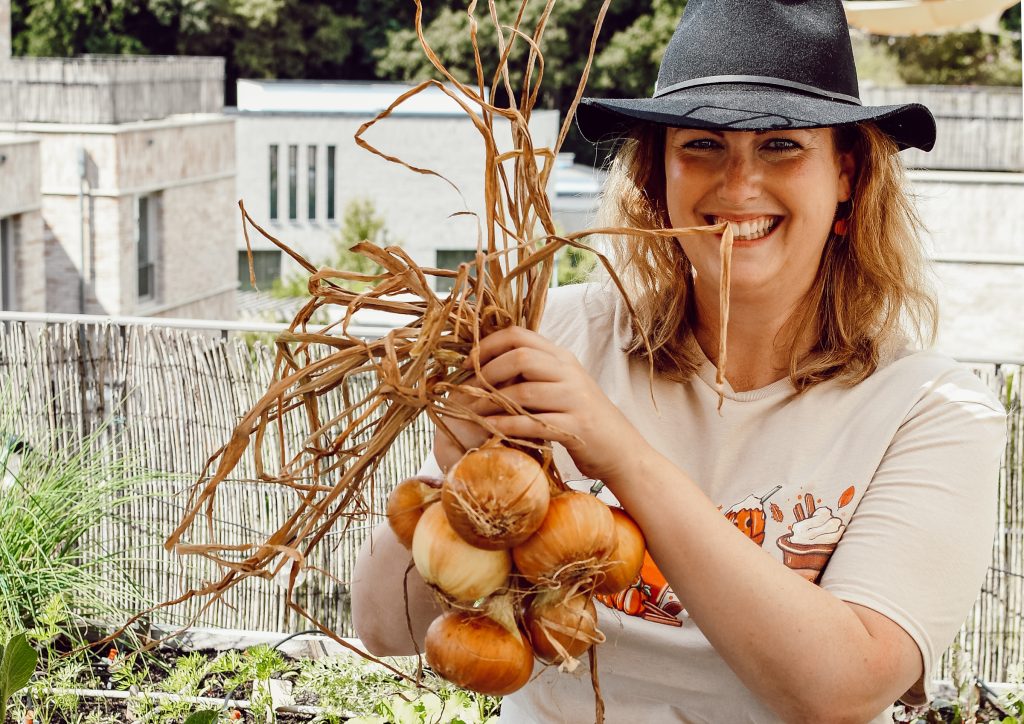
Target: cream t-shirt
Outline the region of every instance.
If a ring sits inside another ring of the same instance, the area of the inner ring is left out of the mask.
[[[630,337],[628,314],[616,290],[591,284],[560,288],[549,299],[540,333],[573,352],[610,398],[656,449],[688,473],[744,535],[783,563],[842,599],[879,611],[903,627],[919,645],[926,668],[923,681],[931,681],[932,665],[953,639],[975,599],[989,563],[996,511],[998,469],[1005,441],[1005,410],[992,393],[969,370],[934,352],[901,352],[852,389],[829,381],[796,396],[788,378],[754,391],[734,392],[727,385],[720,415],[714,367],[706,358],[696,377],[683,384],[655,378],[652,391],[647,365],[622,353]],[[598,671],[607,722],[775,722],[780,720],[745,687],[690,619],[649,557],[638,582],[624,593],[600,599],[598,624],[608,639],[598,649]],[[572,674],[538,666],[532,682],[503,700],[501,724],[592,722],[595,717],[593,690],[586,661]],[[559,472],[578,489],[591,489],[563,449],[555,446]],[[606,488],[599,495],[609,503],[617,502]],[[874,721],[892,721],[887,713]]]

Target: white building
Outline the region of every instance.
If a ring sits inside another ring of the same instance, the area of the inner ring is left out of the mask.
[[[14,310],[126,315],[234,319],[236,310],[234,139],[233,120],[223,115],[224,60],[219,58],[102,56],[71,58],[10,57],[10,0],[0,0],[0,130],[5,136],[7,162],[0,164],[0,208],[8,263],[6,288],[21,290],[6,297]]]
[[[435,176],[420,175],[360,148],[353,139],[358,129],[413,86],[399,83],[239,80],[236,119],[237,192],[252,217],[272,234],[318,265],[330,259],[346,205],[357,199],[369,199],[385,221],[389,243],[399,243],[420,266],[453,268],[474,254],[478,240],[477,221],[458,212],[483,210],[484,143],[467,114],[439,89],[431,88],[398,107],[393,114],[368,130],[363,138],[383,152],[418,167],[436,171],[452,182],[459,192]],[[258,284],[263,290],[274,277],[299,270],[296,264],[260,235],[251,233]],[[530,127],[536,147],[552,147],[558,132],[558,111],[535,111]],[[246,286],[249,276],[240,224],[237,233],[239,281]],[[500,147],[512,148],[507,121],[494,122]]]
[[[0,310],[9,311],[45,312],[46,284],[43,265],[35,261],[43,257],[43,235],[42,204],[39,178],[40,166],[38,140],[21,134],[0,134]]]

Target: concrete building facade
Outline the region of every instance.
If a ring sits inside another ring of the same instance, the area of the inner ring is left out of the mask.
[[[52,312],[229,319],[234,318],[234,260],[231,242],[234,217],[233,122],[223,116],[209,115],[133,123],[92,125],[54,124],[24,124],[20,127],[40,139],[43,211],[45,218],[47,309]],[[78,291],[83,279],[84,307]]]
[[[18,248],[34,250],[18,258],[14,273],[19,289],[35,289],[34,311],[112,315],[234,319],[237,313],[234,232],[236,226],[234,121],[223,114],[224,59],[217,58],[90,56],[75,58],[10,58],[9,0],[0,2],[0,127],[9,140],[10,161],[0,166],[0,184],[5,184],[9,173],[17,176],[18,189],[36,194],[35,211],[17,213]],[[0,206],[10,206],[5,195]]]
[[[483,211],[484,142],[466,113],[437,88],[415,97],[366,132],[364,138],[379,150],[420,168],[430,169],[446,177],[459,191],[435,176],[420,175],[360,148],[353,139],[357,131],[411,86],[397,83],[382,83],[242,80],[238,82],[238,107],[235,112],[239,194],[253,218],[275,236],[319,265],[331,258],[347,205],[354,200],[369,200],[385,223],[388,243],[399,243],[420,266],[453,268],[474,254],[479,233],[476,217],[452,214]],[[299,267],[258,234],[251,234],[261,289],[277,275],[294,273]],[[530,125],[536,147],[552,146],[558,134],[558,111],[535,111]],[[495,122],[499,148],[512,148],[507,122]],[[248,282],[241,228],[237,230],[240,282]]]
[[[0,134],[0,309],[6,311],[44,312],[46,303],[46,282],[43,265],[35,262],[44,255],[42,205],[40,186],[40,145],[38,139],[20,134]]]

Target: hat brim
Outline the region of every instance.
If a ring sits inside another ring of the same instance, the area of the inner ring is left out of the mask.
[[[793,128],[820,128],[872,121],[902,149],[914,147],[928,152],[934,145],[936,134],[935,121],[930,111],[920,104],[864,106],[758,84],[732,84],[691,87],[655,98],[622,99],[584,98],[577,110],[577,123],[585,138],[594,143],[624,135],[639,122],[675,127],[741,131],[757,131]]]

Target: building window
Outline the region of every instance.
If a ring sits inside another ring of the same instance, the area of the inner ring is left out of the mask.
[[[297,181],[298,145],[289,145],[288,150],[288,185],[289,201],[288,218],[291,220],[297,220]]]
[[[156,228],[155,218],[156,212],[155,195],[146,195],[137,197],[136,204],[136,242],[137,264],[137,295],[139,301],[154,300],[156,296],[155,281],[156,255]]]
[[[268,291],[273,284],[281,275],[281,252],[277,250],[253,250],[253,265],[257,286],[264,291]],[[241,290],[248,291],[253,290],[250,280],[248,254],[244,249],[238,252],[238,278]]]
[[[327,148],[327,179],[326,202],[327,200],[326,214],[327,220],[335,220],[335,169],[336,147],[330,144]]]
[[[278,220],[278,199],[279,195],[278,182],[278,146],[273,144],[269,148],[269,214],[271,220]]]
[[[316,198],[317,176],[317,167],[316,162],[317,146],[311,145],[307,147],[307,175],[308,219],[312,221],[316,219]]]
[[[436,267],[446,269],[456,270],[461,263],[474,261],[476,257],[476,249],[457,249],[455,250],[436,250]],[[444,293],[451,291],[454,285],[451,279],[438,277],[435,280],[436,291]]]
[[[11,217],[0,218],[0,308],[4,311],[14,311],[17,306],[15,268],[15,219]]]

